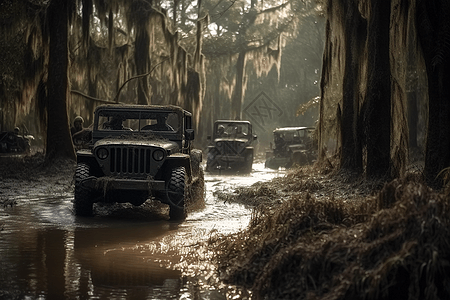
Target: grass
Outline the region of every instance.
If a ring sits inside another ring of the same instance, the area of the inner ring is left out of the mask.
[[[214,236],[208,241],[216,254],[215,259],[219,276],[224,282],[241,286],[252,291],[254,299],[450,299],[450,245],[449,241],[450,215],[448,194],[435,192],[426,186],[417,174],[409,174],[404,178],[385,183],[344,176],[309,166],[295,169],[282,178],[276,178],[271,182],[255,184],[247,189],[239,189],[227,196],[227,201],[235,201],[254,206],[254,211],[248,228],[235,234]]]

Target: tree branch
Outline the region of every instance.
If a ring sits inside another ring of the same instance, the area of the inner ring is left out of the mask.
[[[115,102],[107,100],[96,98],[83,93],[80,91],[74,90],[69,91],[73,94],[76,94],[86,98],[92,100],[100,102],[109,103],[115,103]]]
[[[130,81],[134,79],[138,79],[149,75],[154,71],[156,67],[160,65],[164,62],[168,60],[169,60],[170,57],[169,57],[156,64],[149,72],[131,77],[125,81],[119,89],[115,97],[114,98],[113,102],[118,103],[118,98],[121,91],[126,84]]]

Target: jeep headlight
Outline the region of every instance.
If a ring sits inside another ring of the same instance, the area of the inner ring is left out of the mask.
[[[222,142],[217,142],[216,146],[217,144],[217,147],[221,147],[222,146]]]
[[[155,161],[159,161],[163,160],[165,155],[164,152],[164,151],[158,149],[158,150],[153,151],[153,155],[152,153],[153,158]]]
[[[107,149],[102,147],[102,148],[97,149],[97,156],[98,158],[103,160],[107,158],[109,154]]]

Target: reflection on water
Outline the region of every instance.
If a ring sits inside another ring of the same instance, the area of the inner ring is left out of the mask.
[[[194,212],[182,223],[159,220],[148,221],[98,217],[90,218],[74,218],[71,211],[73,195],[40,195],[26,200],[20,199],[16,207],[6,209],[5,214],[0,216],[0,224],[4,224],[0,236],[0,299],[204,299],[245,298],[246,292],[222,285],[214,275],[214,267],[209,263],[210,253],[200,244],[215,232],[227,233],[239,230],[248,224],[250,211],[240,205],[220,202],[212,196],[212,192],[217,189],[230,190],[239,185],[249,185],[256,181],[269,179],[281,173],[266,171],[258,165],[251,176],[231,176],[207,175],[205,179],[207,191],[206,196],[206,207],[200,211]]]

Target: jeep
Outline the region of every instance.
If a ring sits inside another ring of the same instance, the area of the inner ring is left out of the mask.
[[[34,140],[34,137],[30,135],[19,135],[19,129],[17,128],[13,131],[8,131],[0,132],[0,154],[6,153],[11,154],[29,154],[31,147],[30,140]]]
[[[300,165],[310,164],[316,158],[317,152],[317,147],[313,137],[314,133],[314,128],[310,127],[284,127],[282,128],[278,128],[273,131],[274,143],[274,148],[271,142],[271,150],[266,153],[266,159],[265,166],[266,168],[277,169],[280,167],[289,168],[295,164]]]
[[[103,105],[96,108],[92,130],[92,138],[89,148],[77,151],[77,166],[75,176],[74,213],[78,216],[91,216],[93,212],[93,203],[97,202],[120,203],[128,202],[134,205],[141,205],[148,199],[156,199],[169,205],[169,218],[175,220],[185,219],[186,215],[185,201],[187,186],[203,175],[200,165],[202,154],[200,150],[193,149],[194,131],[192,127],[192,114],[184,109],[174,106],[138,105]]]
[[[253,142],[257,139],[256,135],[252,133],[252,124],[248,121],[218,120],[214,122],[212,141],[212,145],[208,146],[206,170],[210,172],[216,170],[225,170],[242,171],[246,173],[250,173],[252,169],[254,151]],[[206,137],[211,141],[211,136]]]

